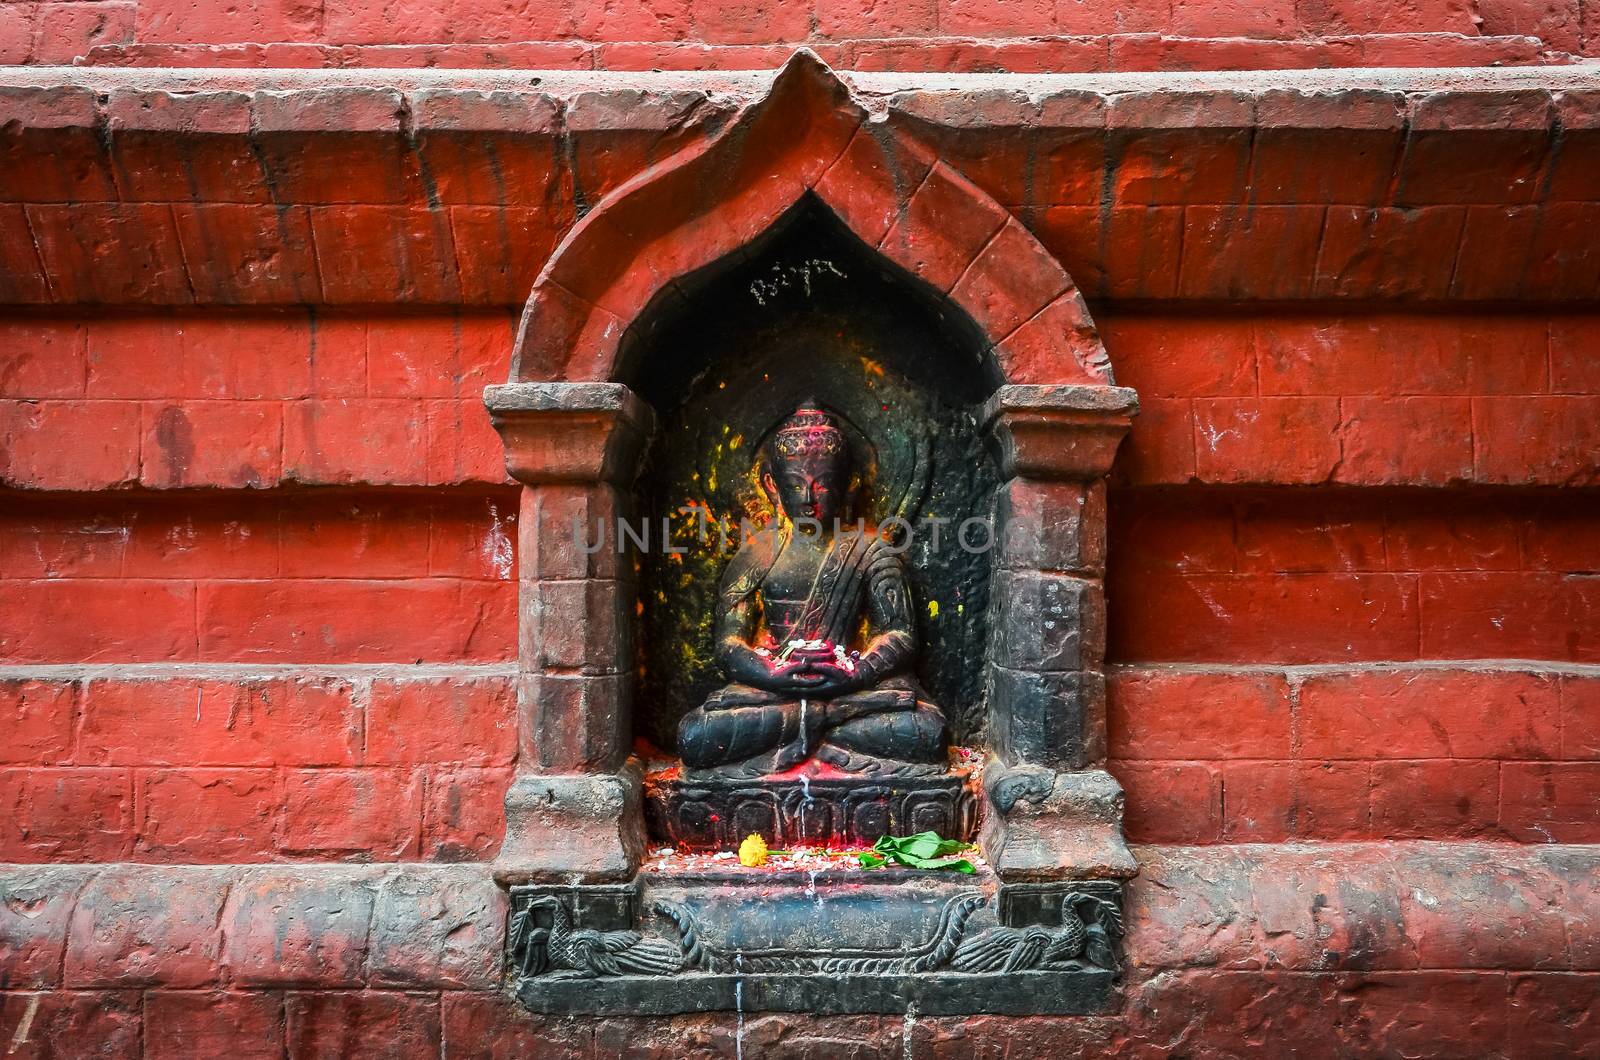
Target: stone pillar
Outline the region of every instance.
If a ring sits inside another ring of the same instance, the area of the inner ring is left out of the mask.
[[[996,505],[996,552],[991,583],[991,636],[987,682],[991,760],[985,772],[986,810],[982,838],[986,856],[1004,878],[1118,878],[1131,875],[1135,867],[1121,834],[1122,793],[1105,769],[1105,478],[1137,407],[1134,391],[1111,386],[1002,386],[984,407],[984,419],[1000,458],[1002,481]]]
[[[505,883],[554,880],[594,882],[631,878],[644,846],[640,771],[630,762],[631,614],[635,597],[632,557],[618,553],[617,518],[630,515],[632,484],[654,421],[653,412],[624,385],[605,383],[518,383],[486,387],[485,402],[505,445],[508,471],[523,486],[519,522],[518,771],[506,799],[507,833],[494,870]]]

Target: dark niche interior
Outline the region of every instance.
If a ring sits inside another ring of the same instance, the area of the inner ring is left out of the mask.
[[[905,555],[918,633],[917,677],[946,713],[954,742],[968,745],[981,735],[989,567],[985,530],[970,527],[967,551],[955,539],[962,520],[989,517],[998,474],[982,440],[975,409],[1000,383],[981,332],[958,308],[859,241],[824,205],[805,199],[753,245],[670,286],[655,299],[623,339],[623,378],[657,411],[660,422],[639,482],[639,509],[652,537],[639,556],[638,679],[634,710],[635,734],[670,754],[680,718],[725,681],[714,659],[712,627],[719,578],[737,543],[739,520],[760,526],[775,512],[760,484],[757,461],[774,428],[802,402],[815,401],[836,417],[847,436],[856,473],[850,516],[874,526],[893,515],[916,527]],[[669,520],[675,553],[661,547],[662,518]],[[943,519],[936,543],[930,519]]]

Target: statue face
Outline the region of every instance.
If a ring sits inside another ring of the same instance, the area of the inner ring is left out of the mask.
[[[801,409],[779,430],[772,447],[771,471],[764,483],[791,521],[814,520],[827,525],[842,513],[849,480],[848,454],[843,434],[819,410]]]
[[[810,450],[795,454],[785,454],[780,451],[774,465],[774,481],[770,486],[790,520],[811,519],[827,525],[841,514],[848,477],[844,453]]]

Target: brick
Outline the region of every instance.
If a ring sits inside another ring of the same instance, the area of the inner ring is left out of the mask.
[[[1117,458],[1114,473],[1124,480],[1141,484],[1190,482],[1196,475],[1195,423],[1192,402],[1188,399],[1150,399],[1140,401],[1140,412]]]
[[[1548,161],[1550,137],[1548,129],[1498,125],[1503,120],[1492,113],[1484,119],[1494,124],[1487,128],[1429,127],[1429,122],[1448,123],[1455,119],[1446,113],[1434,116],[1432,103],[1426,97],[1414,105],[1412,127],[1399,167],[1395,201],[1400,206],[1486,202],[1532,202],[1539,193]]]
[[[1600,483],[1600,464],[1595,454],[1600,451],[1600,397],[1484,397],[1473,401],[1473,431],[1476,444],[1476,475],[1484,483],[1511,485],[1585,486]]]
[[[7,734],[7,741],[0,748],[0,763],[38,765],[64,764],[71,753],[77,688],[73,683],[9,679],[0,681],[0,722]]]
[[[71,663],[190,660],[195,657],[193,622],[195,596],[193,585],[183,582],[96,580],[0,581],[0,655],[13,664],[59,662]]]
[[[271,660],[352,662],[491,660],[510,658],[515,639],[515,598],[509,586],[444,579],[413,579],[404,582],[283,579],[202,584],[196,601],[200,658],[215,661]]]
[[[242,871],[236,878],[222,917],[225,938],[224,961],[229,978],[238,986],[267,988],[305,986],[328,990],[359,987],[364,982],[369,938],[377,885],[370,870],[325,865],[314,870],[265,867]]]
[[[368,319],[364,316],[319,310],[310,316],[308,326],[310,377],[309,392],[326,400],[360,396],[366,393],[366,339]]]
[[[374,909],[369,961],[369,978],[373,985],[494,990],[501,982],[507,900],[502,889],[485,874],[465,874],[457,870],[410,866],[393,871],[381,884]]]
[[[621,674],[597,676],[557,672],[525,674],[518,679],[519,714],[524,719],[519,726],[520,758],[552,773],[578,773],[614,768],[627,753],[620,736],[617,719],[624,716],[629,704],[628,680]]]
[[[1253,396],[1256,391],[1256,359],[1253,324],[1249,320],[1227,317],[1101,316],[1098,321],[1103,341],[1115,367],[1118,384],[1138,389],[1141,399],[1162,398]]]
[[[0,916],[0,945],[7,955],[7,989],[61,988],[70,917],[79,894],[98,869],[85,866],[43,866],[32,868],[11,866],[0,883],[0,904],[7,912]]]
[[[568,581],[542,581],[530,584],[523,590],[518,633],[524,670],[551,668],[561,672],[579,671],[585,675],[608,675],[626,671],[630,664],[631,651],[628,636],[632,627],[627,615],[633,606],[633,590],[623,582],[588,579]]]
[[[421,820],[421,778],[416,772],[378,769],[298,770],[285,772],[283,819],[278,838],[279,849],[290,854],[359,860],[392,860],[415,856]]]
[[[512,769],[502,767],[489,769],[452,768],[432,773],[428,780],[423,819],[420,855],[425,860],[444,862],[489,861],[500,848],[506,829],[505,796],[512,779]]]
[[[1367,762],[1287,762],[1227,761],[1219,764],[1222,791],[1221,840],[1229,843],[1270,843],[1298,840],[1358,840],[1368,838],[1370,767]]]
[[[1320,663],[1341,660],[1400,660],[1418,658],[1418,606],[1413,579],[1385,574],[1318,574],[1254,576],[1147,574],[1134,579],[1112,581],[1108,611],[1110,625],[1109,656],[1116,661]],[[1435,648],[1431,637],[1422,644],[1426,657],[1462,656],[1454,647]]]
[[[65,981],[72,986],[107,987],[167,986],[186,989],[215,983],[222,940],[218,925],[230,882],[224,872],[187,868],[168,874],[162,887],[149,887],[149,869],[116,865],[100,872],[86,885],[73,912],[64,970]]]
[[[1077,484],[1015,479],[1001,487],[996,499],[995,519],[999,533],[999,566],[1003,569],[1073,571],[1095,574],[1103,569],[1105,561],[1105,495],[1103,487],[1086,489]]]
[[[0,296],[10,303],[25,304],[42,304],[52,301],[49,284],[42,261],[38,253],[24,206],[0,203]],[[12,4],[0,8],[0,20],[21,4]]]
[[[36,63],[68,65],[97,46],[130,44],[134,37],[135,4],[119,2],[99,2],[95,3],[40,3],[34,48],[31,60]]]
[[[1533,206],[1512,207],[1491,205],[1467,207],[1450,293],[1454,300],[1491,300],[1513,298],[1521,288],[1530,263],[1541,224],[1542,208]]]
[[[186,201],[226,203],[269,203],[271,195],[263,179],[263,171],[249,143],[249,97],[245,93],[224,91],[156,92],[116,87],[102,104],[112,157],[126,199],[142,201]]]
[[[431,509],[422,502],[409,498],[368,495],[351,498],[337,505],[312,496],[288,500],[284,505],[282,524],[283,558],[279,573],[286,578],[335,578],[356,575],[372,578],[417,578],[426,576],[430,570]]]
[[[448,211],[397,206],[345,205],[317,207],[310,210],[324,300],[331,305],[382,303],[397,301],[452,304],[461,301],[461,290]]]
[[[261,992],[183,991],[149,991],[145,996],[145,1056],[153,1060],[188,1060],[195,1057],[226,1056],[244,1060],[277,1060],[284,1055],[282,998],[277,994]]]
[[[428,482],[427,410],[420,402],[403,399],[314,401],[296,403],[285,410],[283,472],[286,479],[323,484],[412,484]]]
[[[136,850],[147,859],[183,862],[245,862],[269,860],[274,852],[274,836],[281,800],[279,779],[271,769],[228,769],[153,770],[142,777],[139,803],[143,809]]]
[[[940,163],[932,169],[922,185],[911,196],[904,209],[885,236],[879,250],[909,272],[943,292],[949,291],[1005,224],[1009,216],[950,167]]]
[[[38,3],[11,3],[0,9],[0,62],[9,65],[23,65],[28,62],[32,53],[32,45],[38,14]]]
[[[8,521],[0,521],[0,579],[118,577],[124,573],[124,557],[132,534],[127,520],[119,513],[98,510],[90,504],[70,502],[62,508],[36,503],[17,509]]]
[[[479,397],[485,385],[502,381],[508,376],[511,335],[506,316],[497,313],[491,316],[461,315],[414,318],[374,319],[369,326],[367,341],[368,394],[377,397]]]
[[[1545,674],[1498,671],[1452,671],[1403,669],[1309,676],[1300,684],[1298,717],[1301,748],[1310,757],[1331,759],[1406,758],[1556,758],[1560,753],[1560,716],[1557,682]]]
[[[133,795],[126,770],[71,768],[0,769],[0,804],[10,808],[0,824],[0,857],[15,862],[66,861],[117,861],[127,856],[133,837]]]
[[[336,678],[298,677],[239,681],[90,679],[83,686],[77,751],[82,762],[99,765],[257,766],[355,764],[362,747],[362,718],[349,681]]]
[[[1054,26],[1054,0],[1001,0],[989,3],[980,3],[973,0],[942,0],[938,16],[939,27],[943,33],[957,36],[990,37],[1032,36],[1050,32]]]
[[[309,215],[306,208],[208,202],[195,204],[175,204],[172,208],[178,239],[190,268],[191,283],[197,303],[226,305],[319,303],[322,299]]]
[[[1185,120],[1184,110],[1208,105],[1178,98],[1146,125],[1142,108],[1149,105],[1144,98],[1128,105],[1113,100],[1107,111],[1112,145],[1108,166],[1114,166],[1112,191],[1116,205],[1142,205],[1226,204],[1241,201],[1245,193],[1244,180],[1248,172],[1248,133],[1228,128],[1186,129],[1166,123]]]
[[[365,1051],[396,1057],[417,1057],[437,1055],[440,1048],[439,995],[364,991],[347,993],[291,993],[286,997],[288,1051],[290,1056],[312,1058],[338,1058]]]
[[[250,0],[238,5],[219,9],[182,3],[178,0],[154,0],[138,5],[137,35],[140,42],[218,44],[302,39],[315,33],[320,21],[320,10],[302,0]]]
[[[514,305],[525,299],[540,270],[572,222],[558,210],[491,206],[452,206],[449,212],[451,234],[456,247],[463,303],[473,305]]]
[[[1441,254],[1439,247],[1457,247],[1466,214],[1462,207],[1446,206],[1404,210],[1336,205],[1328,207],[1312,292],[1318,298],[1444,299],[1448,294],[1452,271],[1441,263],[1454,260],[1454,252]]]
[[[497,992],[447,991],[442,994],[444,1055],[453,1058],[459,1054],[477,1056],[490,1060],[517,1060],[540,1056],[554,1042],[575,1050],[589,1048],[598,1022],[570,1018],[530,1016],[524,1008]]]
[[[1107,681],[1109,752],[1116,759],[1180,760],[1289,757],[1291,717],[1287,683],[1281,674],[1240,672],[1223,674],[1146,669],[1114,672]]]
[[[366,761],[370,764],[459,763],[478,766],[509,764],[515,756],[516,738],[515,702],[511,682],[500,676],[474,679],[374,680],[368,695],[368,722],[366,738]]]
[[[433,575],[508,581],[518,577],[519,568],[525,574],[537,576],[540,571],[530,571],[528,560],[519,561],[519,501],[517,496],[498,495],[434,508],[427,555],[429,570]],[[520,490],[525,499],[536,499],[546,491]]]
[[[1271,316],[1258,320],[1256,328],[1260,360],[1260,382],[1263,394],[1302,394],[1395,396],[1414,394],[1533,394],[1546,389],[1545,323],[1538,318],[1507,315],[1447,317],[1388,314],[1328,320]]]
[[[276,506],[244,507],[224,501],[209,505],[190,498],[174,497],[169,505],[138,506],[124,513],[120,525],[98,530],[101,537],[117,533],[125,543],[122,575],[138,578],[241,578],[277,576],[281,567],[280,512]]]
[[[1524,297],[1583,300],[1591,298],[1600,282],[1600,249],[1584,237],[1600,219],[1600,203],[1554,203],[1545,205],[1520,290]]]
[[[1418,580],[1422,615],[1421,639],[1424,657],[1559,659],[1600,662],[1600,645],[1593,636],[1595,610],[1600,607],[1600,579],[1528,572],[1524,573],[1462,573],[1422,575]]]
[[[1519,542],[1521,521],[1509,513],[1491,510],[1464,497],[1462,504],[1425,503],[1412,508],[1390,509],[1386,516],[1385,547],[1391,571],[1486,571],[1515,569],[1521,565]]]
[[[1575,763],[1506,763],[1501,770],[1501,825],[1511,838],[1521,842],[1574,843],[1600,843],[1600,779],[1600,762]]]
[[[1372,505],[1353,502],[1336,497],[1240,505],[1238,510],[1236,538],[1238,571],[1305,573],[1383,571],[1386,567],[1383,514]]]
[[[1234,505],[1219,498],[1184,496],[1154,492],[1119,492],[1108,503],[1111,573],[1122,580],[1137,572],[1162,571],[1231,572],[1236,569]]]
[[[1214,772],[1205,765],[1181,763],[1139,763],[1113,762],[1110,767],[1126,792],[1127,805],[1124,826],[1131,841],[1150,843],[1208,843],[1217,841],[1220,829],[1220,786]]]
[[[280,479],[283,429],[281,407],[273,402],[193,401],[147,405],[142,411],[144,429],[141,447],[141,484],[152,489],[201,486],[225,488],[259,488],[275,486]]]
[[[1265,398],[1257,399],[1199,399],[1195,400],[1196,472],[1202,480],[1218,483],[1310,484],[1329,480],[1339,463],[1338,426],[1338,401],[1327,398]]]
[[[1533,1055],[1558,1053],[1565,1048],[1586,1053],[1600,1048],[1600,1017],[1593,1011],[1592,998],[1598,977],[1581,974],[1526,974],[1510,976],[1507,1037],[1526,1046]]]
[[[180,305],[192,303],[193,298],[171,209],[166,204],[127,204],[89,202],[70,205],[28,205],[28,219],[56,301]]]
[[[1283,91],[1265,93],[1257,99],[1259,128],[1253,145],[1250,184],[1255,202],[1379,206],[1386,195],[1401,143],[1401,112],[1397,93],[1344,91],[1330,97],[1304,96]],[[1305,128],[1289,123],[1297,117],[1294,111],[1320,106],[1326,107],[1326,113],[1305,115]],[[1336,123],[1339,127],[1337,137],[1330,136],[1326,125]]]
[[[1337,482],[1362,485],[1444,486],[1471,482],[1474,477],[1472,403],[1469,398],[1352,398],[1340,399],[1338,437],[1342,457],[1332,476]]]
[[[0,1027],[21,1028],[26,1019],[27,1032],[11,1051],[14,1056],[42,1060],[72,1060],[88,1055],[134,1058],[142,1055],[141,995],[136,991],[87,991],[31,993],[9,992],[0,995]]]
[[[48,398],[74,398],[84,396],[86,325],[67,317],[21,317],[0,321],[0,397],[36,400]]]
[[[1548,321],[1551,370],[1551,390],[1557,393],[1600,394],[1600,316],[1556,315]]]
[[[1497,823],[1498,783],[1499,762],[1433,760],[1410,762],[1377,762],[1372,766],[1371,825],[1373,837],[1391,839],[1422,838],[1439,839],[1468,838],[1494,833]]]
[[[134,403],[62,401],[36,402],[0,401],[0,482],[19,488],[70,490],[90,490],[126,484],[137,479],[140,454],[140,408]]]
[[[1600,759],[1600,681],[1584,676],[1568,675],[1561,678],[1560,685],[1561,719],[1561,759]]]
[[[1323,209],[1318,206],[1222,206],[1194,205],[1183,209],[1183,244],[1187,251],[1182,257],[1178,281],[1180,297],[1202,300],[1223,300],[1251,297],[1271,300],[1305,298],[1311,291],[1323,227]]]

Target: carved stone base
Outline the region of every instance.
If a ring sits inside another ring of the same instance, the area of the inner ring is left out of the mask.
[[[1004,884],[987,871],[976,876],[902,870],[728,873],[644,877],[632,884],[607,886],[529,885],[512,888],[507,960],[510,984],[522,1004],[536,1013],[654,1014],[727,1010],[838,1013],[918,1013],[1081,1014],[1107,1011],[1115,1005],[1122,933],[1120,884],[1109,881]]]
[[[749,780],[689,779],[657,775],[645,779],[645,814],[651,842],[662,841],[687,850],[733,850],[751,833],[760,834],[774,848],[827,845],[835,847],[870,845],[883,835],[903,835],[932,830],[947,838],[973,839],[977,830],[978,797],[969,772],[959,771],[930,777],[877,779],[854,776],[790,776]]]

